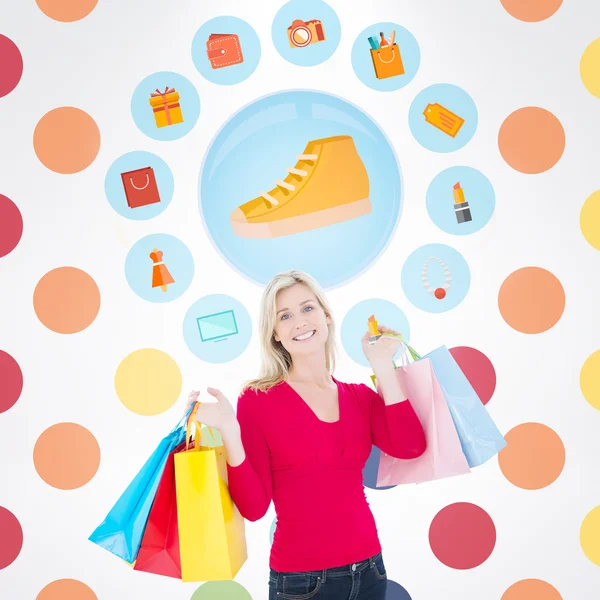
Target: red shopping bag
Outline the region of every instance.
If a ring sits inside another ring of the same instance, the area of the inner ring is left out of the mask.
[[[185,442],[178,446],[170,453],[151,509],[134,570],[142,571],[181,579],[181,568],[176,497],[174,462],[174,454],[185,449]]]
[[[157,203],[161,201],[155,176],[152,166],[121,173],[122,181],[126,197],[127,203],[130,208],[135,208]]]

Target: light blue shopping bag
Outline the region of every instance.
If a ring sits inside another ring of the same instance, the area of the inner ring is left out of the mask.
[[[508,444],[496,426],[474,389],[446,346],[444,345],[423,356],[429,358],[437,379],[442,389],[461,443],[462,449],[470,467],[479,466],[494,456]]]
[[[383,335],[400,339],[414,361],[424,358],[429,358],[432,367],[444,395],[460,440],[462,450],[467,460],[469,467],[475,467],[481,465],[494,456],[508,444],[496,426],[474,389],[446,346],[442,346],[422,356],[406,342],[401,334],[384,333]]]
[[[109,512],[104,520],[94,531],[88,539],[131,564],[136,560],[156,492],[170,452],[178,445],[185,440],[186,432],[185,424],[192,409],[191,406],[188,412],[168,435],[162,439],[150,457]]]

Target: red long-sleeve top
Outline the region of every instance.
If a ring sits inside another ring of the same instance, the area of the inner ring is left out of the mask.
[[[247,389],[238,399],[237,412],[246,458],[239,466],[227,466],[229,491],[242,516],[253,522],[264,516],[272,499],[275,507],[277,523],[270,555],[270,567],[277,571],[302,571],[326,569],[361,561],[379,552],[381,548],[375,522],[364,492],[363,470],[373,444],[393,457],[409,459],[420,456],[426,448],[423,429],[409,399],[387,406],[379,395],[365,384],[342,383],[333,378],[338,387],[340,418],[335,424],[321,421],[307,403],[284,381],[264,393]]]

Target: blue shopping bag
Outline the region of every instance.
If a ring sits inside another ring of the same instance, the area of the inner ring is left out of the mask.
[[[133,563],[137,557],[150,512],[167,459],[171,451],[186,439],[185,423],[192,410],[191,406],[188,412],[168,435],[162,439],[150,457],[109,512],[104,520],[87,539],[104,548],[129,563]]]
[[[463,452],[470,467],[479,466],[494,456],[508,444],[496,426],[474,389],[446,346],[444,345],[423,356],[429,358],[437,379],[441,387],[447,403],[460,440]]]

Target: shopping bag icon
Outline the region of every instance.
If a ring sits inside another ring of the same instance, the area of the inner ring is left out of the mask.
[[[135,208],[161,202],[154,171],[152,167],[146,167],[139,169],[121,173],[122,181],[128,206],[131,208]]]
[[[370,50],[377,79],[383,79],[404,74],[405,72],[402,59],[398,45],[396,43],[376,49]]]

